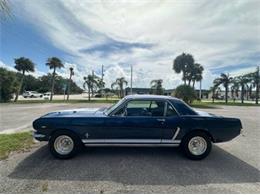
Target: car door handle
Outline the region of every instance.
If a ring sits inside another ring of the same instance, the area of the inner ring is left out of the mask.
[[[157,119],[157,121],[161,122],[165,122],[165,119]]]

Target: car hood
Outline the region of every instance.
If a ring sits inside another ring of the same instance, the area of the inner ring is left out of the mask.
[[[51,112],[41,117],[43,118],[47,118],[64,117],[88,117],[101,116],[105,116],[104,112],[104,108],[81,108],[83,109],[78,109],[64,110]]]

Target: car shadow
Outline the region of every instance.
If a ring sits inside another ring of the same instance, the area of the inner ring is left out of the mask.
[[[209,157],[201,161],[194,161],[186,159],[177,148],[173,148],[131,147],[105,147],[87,148],[74,158],[67,160],[60,160],[53,158],[50,154],[46,145],[37,150],[19,163],[13,172],[9,176],[10,178],[23,179],[63,180],[74,181],[72,180],[85,181],[111,181],[129,185],[194,185],[214,183],[240,183],[259,182],[260,178],[260,174],[259,170],[225,151],[217,146],[214,146],[212,152]]]

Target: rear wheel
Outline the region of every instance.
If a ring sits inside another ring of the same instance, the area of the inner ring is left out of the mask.
[[[194,131],[186,136],[184,138],[182,141],[182,148],[184,152],[187,157],[193,160],[200,160],[208,156],[211,150],[212,146],[210,138],[206,133],[202,132],[198,132]]]
[[[51,153],[54,157],[62,159],[66,159],[74,157],[78,152],[81,145],[79,138],[73,133],[68,131],[59,131],[55,133],[54,133],[49,141],[49,148]]]

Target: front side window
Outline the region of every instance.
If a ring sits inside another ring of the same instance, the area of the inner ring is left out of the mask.
[[[128,103],[126,109],[126,115],[129,116],[164,116],[164,111],[165,103],[164,101],[150,100],[133,100],[129,102]]]
[[[166,116],[172,117],[173,116],[178,116],[178,115],[174,108],[168,103],[167,102],[167,107]]]

